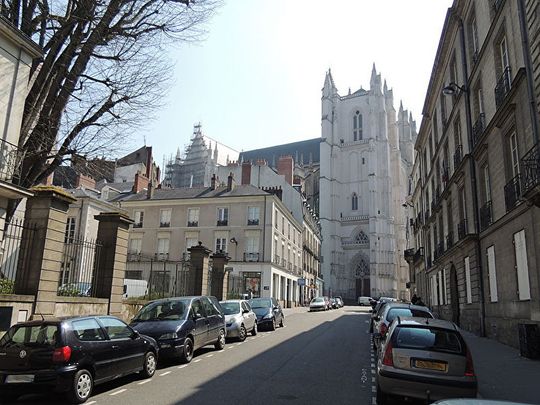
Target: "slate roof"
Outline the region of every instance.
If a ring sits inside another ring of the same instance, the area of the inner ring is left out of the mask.
[[[254,162],[259,159],[263,159],[267,161],[268,165],[272,167],[276,166],[280,156],[291,155],[296,163],[305,165],[310,163],[310,159],[316,164],[320,162],[320,147],[321,137],[312,139],[264,148],[248,151],[244,151],[240,153],[239,161],[250,161]]]

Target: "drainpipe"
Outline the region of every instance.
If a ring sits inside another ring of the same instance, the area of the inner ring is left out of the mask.
[[[526,12],[524,2],[524,0],[518,0],[518,13],[520,24],[522,42],[522,46],[527,82],[528,98],[529,110],[531,117],[533,137],[534,137],[534,144],[538,143],[540,139],[539,132],[539,128],[537,110],[537,106],[535,98],[533,86],[534,81],[532,74],[533,69],[532,67],[528,31],[526,23]]]
[[[480,239],[479,207],[477,189],[477,181],[475,161],[472,153],[473,149],[472,134],[472,125],[470,92],[468,71],[467,66],[467,58],[465,44],[465,36],[463,20],[458,14],[454,12],[454,16],[458,19],[459,26],[463,76],[465,80],[466,91],[464,93],[466,108],[466,123],[468,136],[469,152],[469,158],[471,178],[471,189],[473,200],[474,221],[475,231],[477,235],[476,244],[476,257],[478,271],[480,294],[480,335],[485,337],[485,302],[484,285],[482,265],[482,255]]]

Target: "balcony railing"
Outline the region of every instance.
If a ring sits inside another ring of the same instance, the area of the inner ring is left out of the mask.
[[[170,221],[166,222],[160,222],[160,227],[170,227]]]
[[[259,253],[257,252],[245,252],[244,255],[244,261],[247,262],[258,262],[259,260]]]
[[[446,236],[446,248],[449,249],[453,247],[454,240],[453,239],[453,233],[451,230]]]
[[[457,228],[458,230],[458,240],[463,240],[468,233],[468,230],[467,219],[462,219],[458,224]]]
[[[132,251],[128,251],[127,257],[127,261],[133,262],[134,261],[140,261],[142,257],[142,254],[139,252]]]
[[[188,221],[187,224],[188,227],[198,227],[198,223],[199,225],[198,221]]]
[[[282,261],[281,265],[283,268],[287,268],[287,260],[283,258]]]
[[[217,222],[217,226],[227,226],[228,224],[228,220],[226,219],[218,219]]]
[[[169,258],[169,253],[156,253],[155,255],[155,259],[159,261],[167,261]]]
[[[478,117],[475,123],[474,123],[472,131],[473,145],[476,146],[485,129],[485,114],[481,113]]]
[[[513,209],[518,203],[521,196],[521,185],[522,181],[521,178],[521,174],[518,174],[505,185],[504,189],[506,208],[507,212]]]
[[[511,88],[511,68],[508,66],[504,71],[501,76],[498,80],[495,89],[495,97],[496,105],[497,109],[503,104]]]
[[[0,180],[13,183],[18,184],[20,180],[20,174],[24,153],[19,151],[18,147],[4,140],[0,140]]]
[[[137,222],[133,223],[133,228],[142,228],[143,224],[142,222]]]
[[[259,225],[259,219],[248,219],[247,224],[248,226],[255,225]]]
[[[536,187],[540,185],[540,143],[535,144],[522,158],[523,176],[522,180],[523,192],[525,194]]]
[[[458,145],[455,150],[454,157],[454,171],[455,171],[461,162],[463,158],[463,149],[462,145]]]
[[[480,230],[482,231],[484,230],[492,224],[492,203],[491,201],[487,201],[480,209]]]

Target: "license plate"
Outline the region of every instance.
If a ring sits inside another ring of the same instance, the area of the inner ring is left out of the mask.
[[[7,375],[6,380],[5,378],[5,383],[30,383],[34,381],[34,375]]]
[[[447,363],[443,362],[428,361],[422,360],[415,360],[414,365],[417,369],[418,368],[441,371],[446,372],[447,370]]]

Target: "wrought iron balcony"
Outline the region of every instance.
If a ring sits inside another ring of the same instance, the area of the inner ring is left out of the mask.
[[[453,247],[454,240],[453,239],[453,233],[451,230],[446,236],[446,248],[449,249]]]
[[[198,221],[188,221],[187,226],[190,227],[198,227]]]
[[[507,212],[513,209],[518,203],[521,196],[521,174],[518,174],[505,185],[504,189],[506,208]]]
[[[168,261],[169,257],[169,253],[156,253],[155,255],[155,259],[159,261]]]
[[[4,140],[0,140],[0,180],[17,184],[19,184],[20,178],[20,174],[24,153],[19,151],[18,147]]]
[[[133,228],[142,228],[143,224],[142,222],[137,222],[133,223]]]
[[[257,252],[245,252],[244,255],[244,261],[247,262],[258,262],[259,260],[259,253]]]
[[[475,123],[474,123],[472,131],[473,145],[476,146],[485,129],[485,114],[481,113],[478,117]]]
[[[160,227],[170,227],[170,221],[165,222],[161,222],[160,220]]]
[[[540,143],[537,143],[524,155],[521,161],[522,167],[522,192],[524,197],[540,208]]]
[[[454,157],[454,171],[455,171],[461,162],[463,158],[463,149],[462,145],[458,145],[455,150]]]
[[[252,225],[259,225],[259,219],[248,219],[247,225],[249,226]]]
[[[467,219],[462,219],[458,224],[457,228],[458,230],[458,240],[461,240],[465,238],[466,235],[467,237],[468,232],[468,228]]]
[[[217,222],[217,226],[227,226],[228,224],[228,220],[226,219],[218,219]]]
[[[142,255],[140,252],[132,251],[128,251],[127,257],[127,261],[133,262],[134,261],[140,261],[142,257]]]
[[[495,97],[496,105],[497,109],[503,104],[511,88],[511,68],[508,66],[503,72],[499,79],[498,78],[497,84],[495,88]]]
[[[484,230],[491,225],[493,221],[492,214],[492,203],[491,201],[487,201],[480,209],[480,230],[482,231]]]

